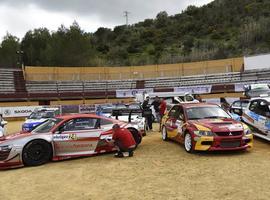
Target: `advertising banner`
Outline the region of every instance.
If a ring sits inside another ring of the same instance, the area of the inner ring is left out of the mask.
[[[180,87],[176,87],[174,88],[174,92],[190,93],[191,94],[204,94],[211,93],[212,85],[203,85],[201,86],[194,86]]]
[[[92,104],[88,104],[90,105],[80,105],[79,108],[79,113],[95,113],[96,109],[96,105]]]
[[[64,114],[79,113],[79,105],[62,105],[61,108],[61,113]]]
[[[26,117],[30,115],[35,109],[41,108],[41,106],[24,106],[20,107],[1,107],[0,109],[0,113],[2,113],[4,118],[15,117]]]
[[[247,84],[243,83],[239,83],[235,84],[235,92],[243,92],[244,90],[244,86]]]
[[[152,93],[154,92],[153,88],[149,88],[147,89],[133,89],[127,90],[129,89],[125,90],[116,90],[116,97],[119,98],[135,97],[137,93],[138,94],[143,94]]]

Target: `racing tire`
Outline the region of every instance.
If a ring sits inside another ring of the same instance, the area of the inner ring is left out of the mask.
[[[186,133],[184,137],[184,147],[186,151],[186,152],[191,153],[194,151],[193,145],[193,141],[192,137],[190,133]]]
[[[136,129],[131,129],[133,128],[129,129],[128,129],[132,134],[134,139],[136,143],[136,147],[140,144],[142,140],[142,136],[140,135]]]
[[[164,125],[162,128],[162,140],[164,141],[168,141],[167,132],[166,128]]]
[[[27,166],[38,166],[46,163],[51,160],[52,154],[52,149],[51,145],[47,142],[43,140],[33,140],[26,144],[24,148],[23,149],[22,155],[23,163]]]

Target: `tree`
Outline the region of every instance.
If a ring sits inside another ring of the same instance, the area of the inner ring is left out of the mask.
[[[2,42],[0,45],[0,67],[4,67],[8,68],[15,67],[20,67],[19,62],[18,64],[21,55],[16,52],[20,50],[20,47],[19,40],[17,37],[10,35],[12,34],[7,33]]]

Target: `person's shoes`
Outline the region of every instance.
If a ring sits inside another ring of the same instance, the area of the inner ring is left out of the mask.
[[[119,152],[115,154],[114,157],[119,158],[125,157],[124,156],[122,152]]]
[[[129,157],[133,157],[133,151],[131,152],[129,152]]]
[[[123,152],[123,157],[129,157],[129,152]]]

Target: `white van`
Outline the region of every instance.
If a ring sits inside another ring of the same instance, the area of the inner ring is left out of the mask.
[[[150,100],[149,103],[151,104],[154,100],[156,96],[160,98],[162,98],[169,104],[179,103],[184,102],[198,102],[198,100],[194,99],[193,95],[189,94],[189,93],[171,92],[155,92],[151,93],[141,94],[136,94],[135,99],[136,102],[138,102],[142,103],[147,96],[149,96]]]

